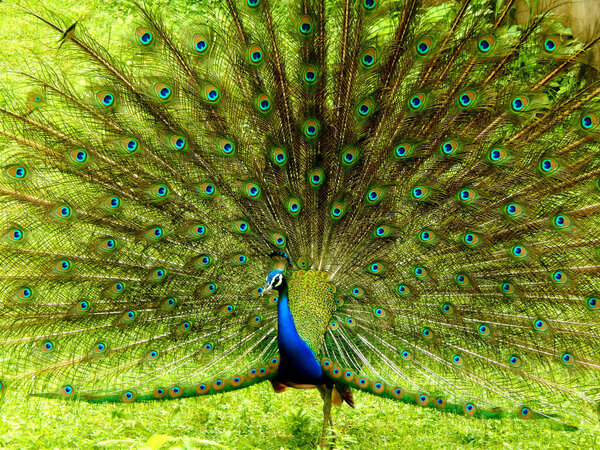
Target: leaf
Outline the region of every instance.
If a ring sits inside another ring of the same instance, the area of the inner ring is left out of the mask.
[[[167,435],[162,435],[158,434],[152,436],[146,441],[146,445],[152,450],[157,450],[160,448],[169,441],[176,439],[172,437]]]

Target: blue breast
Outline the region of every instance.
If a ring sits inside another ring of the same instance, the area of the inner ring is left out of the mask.
[[[321,364],[317,361],[314,353],[308,345],[298,334],[288,303],[288,292],[286,286],[280,293],[278,305],[278,343],[280,354],[279,378],[283,380],[301,384],[316,384],[323,383],[324,379]]]

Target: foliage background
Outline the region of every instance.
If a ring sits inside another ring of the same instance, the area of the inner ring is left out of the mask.
[[[267,382],[249,389],[217,396],[159,403],[135,404],[89,404],[42,399],[7,397],[0,410],[0,446],[12,448],[241,448],[314,448],[319,437],[322,415],[320,397],[316,391],[290,391],[276,396]],[[596,448],[600,447],[600,427],[597,423],[581,427],[575,431],[562,430],[550,421],[493,420],[487,421],[441,413],[386,401],[365,394],[355,393],[356,409],[344,408],[334,411],[334,429],[339,436],[332,445],[341,448],[464,448],[468,447],[511,448]],[[0,82],[9,86],[13,79],[12,70],[27,69],[31,52],[39,53],[49,60],[62,57],[57,51],[56,37],[49,34],[48,29],[23,13],[19,6],[26,5],[25,1],[4,2],[0,2]],[[49,0],[35,4],[58,12],[70,21],[78,20],[101,42],[111,48],[117,48],[112,44],[136,28],[131,5],[124,1],[82,0]],[[198,0],[164,0],[155,2],[193,21],[193,16],[205,13],[207,6]],[[67,67],[70,61],[61,61]]]

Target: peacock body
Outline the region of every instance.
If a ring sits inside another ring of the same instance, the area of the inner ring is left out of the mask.
[[[68,22],[50,12],[26,11],[61,37],[59,54],[70,60],[68,68],[44,59],[21,76],[23,82],[6,89],[0,113],[2,234],[0,257],[0,390],[46,397],[127,403],[208,395],[238,390],[269,379],[277,393],[289,387],[317,387],[325,400],[325,428],[332,399],[353,404],[352,389],[432,409],[485,418],[513,416],[559,421],[596,421],[600,411],[599,180],[600,80],[578,63],[597,40],[582,44],[568,37],[550,15],[535,16],[522,28],[509,24],[513,1],[466,0],[432,5],[414,0],[309,1],[228,0],[208,3],[214,14],[183,19],[184,25],[171,29],[159,8],[138,4],[139,24],[121,50],[107,50],[86,33],[83,24]]]

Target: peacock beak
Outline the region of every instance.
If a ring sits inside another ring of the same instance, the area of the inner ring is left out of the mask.
[[[265,285],[264,289],[263,287],[263,291],[261,295],[261,296],[265,294],[267,292],[271,290],[272,290],[272,289],[271,285]]]

